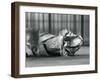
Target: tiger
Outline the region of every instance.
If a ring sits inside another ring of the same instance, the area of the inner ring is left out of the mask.
[[[81,35],[77,35],[73,33],[72,32],[67,30],[68,29],[66,29],[59,31],[59,34],[57,35],[55,35],[48,33],[43,32],[45,33],[39,33],[38,46],[39,47],[35,47],[31,48],[31,49],[28,47],[25,48],[29,48],[30,50],[29,53],[31,53],[31,55],[36,56],[74,56],[77,50],[78,51],[79,50],[83,43],[83,37],[82,39]],[[28,51],[27,49],[27,54],[28,52]]]

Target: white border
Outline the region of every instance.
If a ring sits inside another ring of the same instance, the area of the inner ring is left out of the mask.
[[[20,44],[19,48],[20,46],[19,56],[20,62],[19,60],[20,68],[19,73],[22,74],[35,74],[44,73],[48,73],[63,72],[67,72],[82,71],[95,70],[95,12],[94,10],[80,9],[75,9],[63,8],[59,8],[45,7],[27,6],[20,6],[20,21],[19,19],[20,23],[19,29],[20,31],[20,43],[18,44]],[[58,66],[42,67],[35,67],[31,68],[33,67],[29,68],[31,67],[27,68],[25,66],[25,12],[38,12],[49,13],[53,13],[68,14],[77,14],[90,15],[90,64],[86,65],[75,65],[69,66],[71,65],[67,66]]]

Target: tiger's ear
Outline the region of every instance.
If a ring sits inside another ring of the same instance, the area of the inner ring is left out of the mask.
[[[83,41],[83,38],[79,35],[78,35],[81,40]]]

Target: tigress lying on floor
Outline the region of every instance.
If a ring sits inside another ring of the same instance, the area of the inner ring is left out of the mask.
[[[28,48],[30,47],[26,46],[26,51],[27,55],[40,56],[66,56],[66,55],[70,56],[74,56],[75,52],[78,51],[81,46],[83,42],[83,40],[81,36],[80,35],[76,35],[71,32],[66,30],[63,30],[59,32],[59,35],[54,35],[47,33],[43,33],[39,34],[39,43],[37,49],[36,47]],[[28,41],[27,44],[29,44]],[[31,43],[30,45],[32,45]]]

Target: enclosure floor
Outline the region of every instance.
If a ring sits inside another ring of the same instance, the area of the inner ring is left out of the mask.
[[[75,56],[69,57],[71,56],[66,56],[52,57],[28,57],[26,58],[26,62],[25,66],[28,67],[33,67],[46,66],[56,66],[69,65],[78,65],[85,64],[89,64],[89,47],[81,47],[79,51],[76,52]]]

